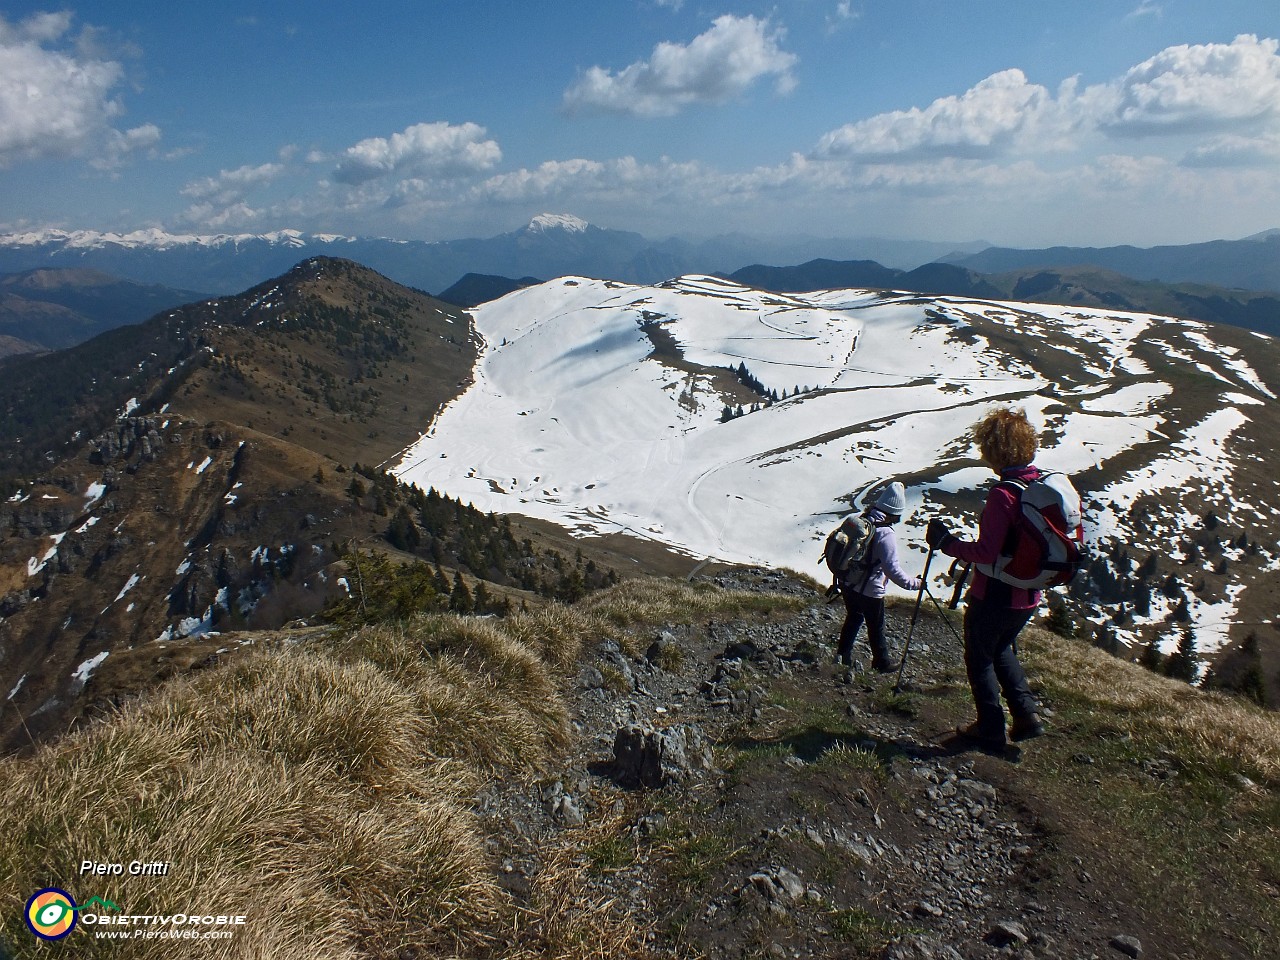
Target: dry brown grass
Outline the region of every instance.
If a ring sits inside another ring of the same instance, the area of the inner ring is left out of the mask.
[[[409,698],[419,725],[408,742],[428,757],[462,761],[474,769],[488,771],[507,766],[539,764],[567,735],[567,710],[551,671],[539,656],[493,621],[435,614],[394,625],[362,628],[338,645],[337,656],[375,665],[390,676],[402,696]]]
[[[585,826],[562,834],[555,847],[546,851],[542,865],[532,880],[528,902],[514,917],[510,946],[500,954],[503,960],[644,960],[656,956],[649,946],[649,929],[638,923],[626,904],[591,891],[591,861],[582,851],[626,833],[630,821],[623,815],[599,818]]]
[[[1109,722],[1140,741],[1154,742],[1219,768],[1237,767],[1271,786],[1280,786],[1280,714],[1262,710],[1239,698],[1204,691],[1160,675],[1076,641],[1070,641],[1044,630],[1029,628],[1023,644],[1036,671],[1055,686],[1106,711]]]
[[[45,886],[69,886],[76,897],[105,896],[135,915],[202,911],[247,915],[249,922],[228,941],[98,940],[87,928],[73,933],[76,956],[132,959],[170,957],[348,960],[397,956],[408,946],[423,956],[626,960],[650,955],[625,905],[590,895],[583,849],[596,833],[622,829],[609,820],[569,834],[549,854],[525,905],[516,910],[499,888],[470,802],[478,788],[498,771],[528,775],[567,738],[567,710],[559,690],[583,649],[608,636],[635,647],[632,628],[712,616],[753,616],[793,608],[800,600],[707,590],[667,581],[631,581],[575,607],[556,605],[501,621],[438,615],[249,653],[227,665],[169,684],[93,727],[44,747],[30,758],[0,761],[0,890],[12,903]],[[167,877],[78,877],[79,861],[127,862],[136,859],[171,863]],[[39,951],[17,911],[8,911],[0,932],[18,951]]]
[[[46,885],[69,886],[78,897],[105,896],[133,915],[193,912],[247,915],[246,924],[231,941],[96,940],[87,929],[72,933],[76,957],[311,957],[334,960],[384,954],[404,942],[427,942],[451,951],[461,938],[491,927],[500,902],[472,816],[450,780],[423,783],[419,791],[383,796],[342,777],[330,763],[314,758],[296,762],[275,754],[239,749],[190,753],[173,731],[133,715],[47,750],[30,762],[8,760],[2,774],[10,787],[0,801],[0,829],[9,840],[0,856],[0,888],[25,896]],[[171,862],[169,876],[78,879],[80,858],[119,862],[134,857]],[[5,931],[13,945],[35,944],[13,911],[8,912]]]
[[[464,623],[427,630],[448,653],[428,651],[420,638],[401,630],[389,638],[358,634],[360,644],[383,652],[388,665],[301,648],[258,652],[194,679],[173,683],[100,725],[45,748],[28,760],[5,761],[0,776],[10,787],[0,799],[0,888],[20,900],[46,885],[70,885],[75,894],[107,896],[135,914],[199,911],[246,914],[249,920],[232,941],[97,940],[86,931],[75,931],[77,957],[293,957],[340,958],[393,956],[411,944],[433,956],[474,955],[489,942],[506,911],[469,801],[481,779],[495,763],[522,764],[544,755],[563,725],[563,708],[534,656],[485,626]],[[78,878],[79,861],[86,858],[100,861],[163,860],[173,865],[167,877]],[[35,943],[16,912],[7,914],[3,931],[14,945]],[[506,692],[523,683],[522,696]]]

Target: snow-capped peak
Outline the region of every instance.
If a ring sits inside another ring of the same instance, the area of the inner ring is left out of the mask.
[[[138,249],[164,250],[179,247],[215,247],[232,246],[257,241],[279,246],[300,248],[311,242],[331,243],[351,239],[332,235],[309,236],[297,230],[287,229],[264,234],[218,234],[214,235],[172,234],[158,228],[148,228],[125,233],[102,232],[89,230],[70,231],[50,228],[18,234],[12,234],[0,237],[0,246],[60,246],[70,249],[98,249],[111,246]]]
[[[573,233],[583,233],[589,225],[586,221],[572,215],[544,213],[534,217],[525,228],[529,232],[544,233],[554,229],[558,229]]]

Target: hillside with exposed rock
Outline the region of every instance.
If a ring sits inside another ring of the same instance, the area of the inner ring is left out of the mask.
[[[313,614],[348,595],[342,557],[364,546],[434,565],[435,577],[417,599],[422,608],[448,603],[461,575],[470,611],[480,579],[491,581],[482,603],[588,587],[609,568],[584,570],[585,559],[553,562],[548,543],[572,554],[562,536],[503,525],[458,503],[405,489],[377,467],[413,440],[469,379],[477,345],[469,316],[347,261],[313,260],[240,296],[191,304],[68,350],[11,361],[2,387],[4,496],[0,501],[0,683],[7,695],[3,727],[6,748],[46,735],[171,675],[211,664],[260,630]]]

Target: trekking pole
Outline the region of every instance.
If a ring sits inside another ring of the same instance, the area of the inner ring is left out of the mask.
[[[926,588],[926,593],[929,597],[938,611],[941,619],[945,623],[955,639],[963,646],[963,640],[947,616],[943,607],[930,591]]]
[[[955,581],[955,586],[952,595],[948,604],[948,608],[954,610],[958,608],[963,589],[971,571],[972,567],[972,563],[965,563],[958,578]],[[951,565],[949,572],[952,577],[956,577],[956,568],[962,562],[956,558]]]
[[[902,680],[910,644],[918,617],[926,587],[929,568],[935,548],[930,546],[927,554],[925,566],[921,578],[921,586],[918,593],[896,680],[893,690],[895,695],[900,693]]]

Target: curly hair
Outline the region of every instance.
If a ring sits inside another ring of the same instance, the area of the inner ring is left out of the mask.
[[[1038,448],[1038,438],[1023,408],[994,408],[974,426],[973,433],[984,460],[997,472],[1009,467],[1025,465],[1032,461]]]

